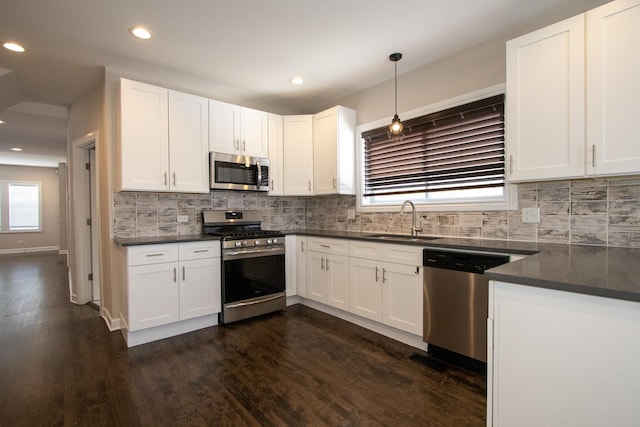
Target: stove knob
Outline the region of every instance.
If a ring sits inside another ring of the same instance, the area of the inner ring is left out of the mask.
[[[259,246],[261,243],[262,242],[258,239],[257,238],[254,242],[255,247],[256,246]]]
[[[273,244],[279,243],[278,242],[278,238],[273,238]]]
[[[270,245],[273,243],[273,239],[267,239],[267,244]]]
[[[236,241],[235,244],[236,247],[238,247],[242,246],[242,242],[240,241]]]
[[[245,240],[243,241],[242,242],[242,246],[247,246],[248,244],[249,243]]]

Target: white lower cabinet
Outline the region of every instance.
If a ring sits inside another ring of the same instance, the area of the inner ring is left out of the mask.
[[[132,246],[128,247],[126,254],[127,260],[127,271],[125,293],[126,297],[124,319],[126,324],[127,334],[214,314],[221,312],[221,292],[220,288],[221,278],[220,246],[218,241]],[[166,332],[148,336],[166,337]],[[173,328],[180,333],[187,331],[182,328]],[[142,342],[153,340],[144,338]],[[134,345],[140,343],[134,339]]]
[[[487,389],[487,426],[627,426],[638,425],[640,410],[637,399],[640,394],[640,371],[637,366],[640,355],[640,303],[500,282],[491,280],[489,287]]]
[[[423,275],[421,266],[422,247],[407,245],[398,245],[361,241],[351,241],[350,246],[350,312],[361,316],[410,333],[421,336],[423,328],[422,317],[423,286],[422,281]],[[397,262],[387,262],[392,260]]]
[[[308,249],[307,256],[307,298],[345,310],[349,310],[349,276],[348,269],[349,261],[348,254],[349,240],[308,237],[307,242]]]

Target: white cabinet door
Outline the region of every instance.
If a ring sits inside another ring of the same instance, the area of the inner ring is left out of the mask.
[[[307,297],[318,302],[327,303],[327,278],[325,269],[326,267],[326,254],[310,251],[312,252],[307,252]]]
[[[165,191],[169,190],[169,151],[168,128],[168,90],[163,88],[126,79],[120,79],[120,96],[119,121],[120,127],[118,160],[119,182],[119,190]]]
[[[296,282],[297,292],[298,296],[307,297],[308,295],[307,260],[307,239],[303,236],[297,236],[296,241]]]
[[[312,195],[313,163],[313,116],[309,115],[300,115],[298,116],[284,116],[284,142],[283,146],[284,162],[284,195]]]
[[[180,279],[179,294],[180,320],[185,320],[205,315],[217,313],[221,311],[221,290],[220,286],[221,268],[220,258],[207,258],[180,262],[179,269]]]
[[[162,263],[158,264],[142,265],[129,267],[128,272],[129,323],[128,327],[129,331],[133,331],[168,324],[179,320],[179,302],[178,263]]]
[[[283,146],[284,142],[283,137],[283,118],[282,116],[269,113],[268,118],[268,132],[269,136],[268,140],[269,152],[269,195],[284,195],[284,178],[283,161],[284,163]]]
[[[510,181],[520,181],[584,176],[584,164],[584,106],[585,99],[584,78],[585,72],[584,15],[579,15],[507,42],[506,132],[507,176]]]
[[[208,102],[206,98],[175,91],[169,91],[169,120],[170,184],[170,189],[174,191],[209,193],[208,131]]]
[[[355,194],[355,131],[356,115],[355,111],[341,106],[337,106],[314,115],[313,124],[314,194]]]
[[[237,154],[240,148],[240,106],[209,99],[209,150],[211,151],[232,154]]]
[[[268,140],[269,142],[268,123],[268,113],[244,107],[240,107],[240,152],[244,155],[263,158],[267,158],[269,153]]]
[[[422,337],[423,329],[423,275],[422,268],[416,266],[388,263],[383,263],[383,307],[382,311],[383,323]]]
[[[327,296],[326,301],[328,305],[347,311],[349,310],[349,259],[347,256],[333,255],[327,255],[325,258],[325,271],[327,283],[326,287],[327,291]]]
[[[640,171],[640,121],[637,116],[640,109],[640,86],[638,79],[640,72],[640,2],[636,0],[618,0],[587,12],[587,151],[587,172],[593,175],[605,175],[629,173],[636,173]]]
[[[382,269],[381,262],[376,259],[366,259],[350,257],[350,290],[349,311],[354,314],[382,323]],[[350,246],[353,248],[353,241]]]

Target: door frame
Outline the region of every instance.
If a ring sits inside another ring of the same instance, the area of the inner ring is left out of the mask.
[[[70,267],[69,276],[70,298],[71,302],[82,305],[92,301],[92,282],[88,280],[88,273],[93,270],[94,277],[102,284],[102,271],[101,267],[102,251],[102,240],[99,226],[100,222],[100,171],[99,132],[97,130],[75,140],[71,143],[69,185],[69,234],[69,257]],[[89,159],[89,149],[95,149],[96,163],[94,190],[96,197],[96,217],[91,217],[90,194],[90,180],[85,166]],[[86,218],[92,218],[91,230],[86,224]],[[93,248],[97,248],[97,253],[92,253],[92,231],[94,242]],[[100,285],[100,301],[103,301],[103,289]],[[102,303],[100,310],[102,316]]]

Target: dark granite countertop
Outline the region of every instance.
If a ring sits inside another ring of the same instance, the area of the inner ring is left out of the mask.
[[[159,236],[152,236],[128,238],[115,238],[114,240],[118,245],[125,246],[152,245],[150,244],[178,243],[212,240],[221,240],[220,236],[205,235],[199,234],[191,234],[189,235],[181,235]]]
[[[423,247],[525,255],[525,258],[485,271],[488,278],[501,281],[561,291],[640,302],[640,249],[554,244],[495,240],[421,236],[417,239],[412,239],[408,236],[390,234],[307,229],[286,231],[290,234],[359,240],[367,240],[387,243],[416,245]],[[219,240],[220,236],[196,235],[178,235],[113,239],[118,245],[126,246],[188,242],[207,240]]]
[[[436,248],[480,251],[527,255],[522,259],[485,271],[489,279],[555,290],[617,299],[629,301],[640,302],[640,249],[575,245],[551,244],[479,239],[435,238],[431,240],[408,240],[406,236],[380,238],[371,236],[380,233],[367,233],[305,229],[287,233],[334,238],[363,239],[393,243],[410,244]]]

